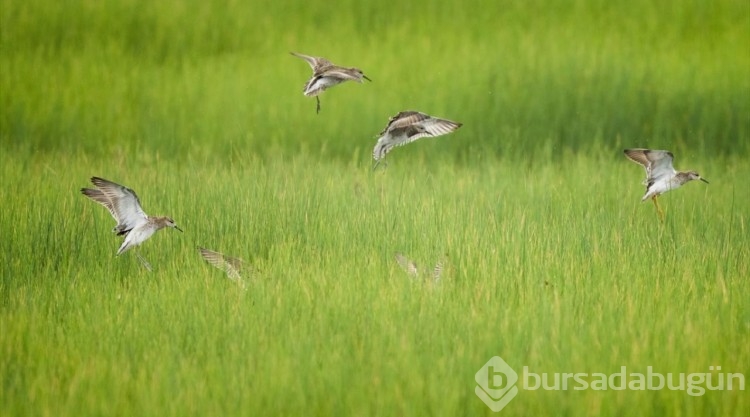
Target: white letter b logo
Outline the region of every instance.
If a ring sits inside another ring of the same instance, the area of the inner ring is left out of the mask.
[[[518,393],[518,389],[515,385],[518,379],[516,372],[499,356],[494,356],[475,374],[475,379],[478,385],[475,389],[476,394],[492,411],[497,412],[506,406]]]

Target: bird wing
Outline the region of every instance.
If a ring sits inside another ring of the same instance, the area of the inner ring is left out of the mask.
[[[427,116],[428,118],[420,120],[404,128],[406,133],[406,139],[394,145],[397,146],[401,146],[407,144],[424,137],[435,137],[444,135],[452,132],[459,128],[461,124],[449,120],[436,118]]]
[[[417,133],[416,130],[409,135],[410,140],[415,140],[422,137],[429,136],[440,136],[454,131],[463,125],[463,124],[444,119],[433,117],[423,113],[415,111],[403,111],[389,119],[387,126],[380,134],[381,136],[387,132],[391,132],[412,127],[420,126],[426,131],[423,133]]]
[[[338,84],[343,81],[338,79],[331,77],[316,74],[306,83],[303,89],[304,95],[309,96],[315,96],[319,94],[329,88]]]
[[[662,150],[636,149],[626,149],[624,152],[628,158],[644,167],[647,174],[647,183],[650,184],[665,176],[672,176],[676,174],[673,165],[673,155],[670,151]]]
[[[429,134],[429,135],[434,137],[444,135],[452,132],[462,126],[462,124],[445,119],[431,117],[420,122],[421,124]]]
[[[657,151],[649,151],[645,153],[650,162],[651,160],[650,171],[650,177],[655,180],[657,180],[665,176],[673,176],[677,173],[673,167],[673,154],[668,151],[659,150]]]
[[[320,70],[319,75],[322,77],[328,77],[335,78],[343,80],[350,80],[357,81],[361,78],[352,73],[351,69],[335,66],[331,66]]]
[[[403,111],[390,118],[386,126],[379,134],[380,137],[392,130],[406,127],[415,123],[423,120],[430,117],[428,115],[415,111]]]
[[[415,262],[409,259],[404,255],[400,253],[395,253],[395,258],[397,262],[404,271],[408,274],[412,276],[418,276],[418,271],[417,266]]]
[[[318,72],[321,68],[329,66],[333,66],[333,64],[325,58],[319,57],[310,56],[293,52],[291,52],[292,55],[300,58],[306,61],[310,66],[314,72]]]
[[[444,270],[446,259],[445,257],[441,257],[436,263],[433,270],[433,280],[436,282],[440,281],[441,278]]]
[[[110,200],[102,191],[98,189],[82,188],[81,190],[82,194],[105,207],[110,213],[115,220],[118,221],[118,219],[113,206]]]
[[[374,159],[378,160],[392,149],[392,148],[405,145],[424,137],[434,137],[444,135],[454,131],[463,125],[462,124],[445,119],[436,118],[420,112],[412,111],[405,111],[399,113],[391,118],[385,128],[381,133],[373,152]]]
[[[392,148],[405,144],[405,138],[401,139],[400,137],[407,127],[412,126],[414,122],[430,116],[419,112],[413,111],[403,111],[390,118],[386,126],[378,135],[378,139],[373,151],[373,159],[378,161],[386,155]]]
[[[110,211],[118,222],[118,230],[122,233],[129,231],[141,223],[147,220],[148,217],[143,210],[138,197],[133,190],[126,187],[102,178],[92,176],[91,181],[109,200],[111,205]]]
[[[381,136],[378,140],[376,144],[373,149],[372,155],[374,160],[378,161],[382,158],[392,149],[393,145],[387,141],[391,138],[387,136]]]
[[[199,252],[204,259],[212,265],[217,268],[224,271],[230,279],[235,280],[235,281],[241,279],[240,272],[243,268],[243,262],[241,259],[227,256],[221,253],[204,248],[198,247]]]

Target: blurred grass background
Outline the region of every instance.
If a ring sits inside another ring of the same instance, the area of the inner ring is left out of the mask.
[[[721,155],[732,152],[747,153],[750,124],[750,28],[750,7],[746,1],[637,1],[625,3],[604,1],[485,1],[431,5],[415,2],[309,2],[277,1],[272,5],[232,1],[165,1],[161,2],[117,1],[23,2],[2,0],[2,58],[0,139],[5,147],[22,145],[41,150],[81,151],[96,155],[142,150],[177,156],[200,152],[225,158],[305,151],[349,161],[355,151],[364,158],[388,117],[403,109],[416,109],[465,122],[461,139],[446,140],[445,153],[465,162],[486,154],[513,155],[523,159],[546,148],[584,150],[593,143],[616,147],[640,145]],[[301,96],[301,88],[311,72],[304,62],[288,55],[289,50],[326,57],[339,64],[362,68],[374,83],[344,85],[322,95],[323,113],[315,115],[313,99]]]
[[[650,203],[641,203],[640,168],[628,162],[613,165],[611,176],[602,176],[589,155],[562,158],[572,175],[561,177],[556,163],[520,171],[511,164],[478,163],[469,169],[454,164],[392,163],[385,173],[317,161],[304,155],[270,162],[243,161],[230,167],[189,165],[176,160],[152,160],[133,174],[129,165],[99,159],[40,157],[33,164],[8,158],[0,171],[8,179],[25,172],[22,188],[0,187],[0,198],[13,206],[1,212],[0,348],[0,409],[3,415],[285,415],[492,415],[473,393],[475,371],[494,354],[502,356],[519,372],[525,364],[534,372],[618,372],[623,364],[632,372],[708,372],[709,365],[748,375],[750,327],[746,298],[750,294],[746,206],[750,191],[728,177],[750,175],[744,160],[704,161],[703,169],[716,174],[711,185],[690,184],[660,200],[667,211],[666,225],[660,227]],[[744,415],[750,403],[742,390],[709,391],[700,398],[667,389],[658,391],[521,391],[502,413],[509,415]],[[136,189],[148,212],[172,215],[186,232],[161,231],[140,250],[156,269],[149,274],[132,255],[113,257],[120,240],[108,234],[113,222],[106,211],[77,194],[92,171],[141,180]],[[196,245],[207,246],[245,259],[259,270],[243,290],[198,258]],[[398,250],[428,269],[445,253],[449,258],[439,285],[414,281],[399,269],[392,255]],[[580,193],[593,182],[602,192]],[[66,172],[54,171],[55,164],[65,165]]]
[[[708,372],[709,365],[750,375],[750,346],[748,210],[750,191],[743,181],[750,173],[750,4],[746,1],[581,1],[366,2],[30,1],[0,0],[0,227],[0,415],[491,415],[473,392],[475,371],[495,354],[519,371],[524,364],[539,372],[617,372],[623,364],[635,373],[650,365],[662,372]],[[503,415],[746,415],[750,405],[743,391],[725,391],[692,398],[683,391],[521,391]],[[77,194],[95,174],[135,188],[148,214],[172,216],[186,232],[161,231],[142,247],[155,272],[144,272],[134,256],[113,257],[120,241],[108,234],[113,221],[103,209]],[[641,203],[643,170],[622,157],[623,147],[667,148],[675,153],[677,168],[699,170],[712,184],[690,184],[660,200],[668,216],[661,227],[649,203]],[[465,123],[456,133],[394,150],[385,171],[370,172],[370,150],[389,117],[404,109],[416,109]],[[338,64],[362,68],[373,83],[341,85],[321,95],[322,113],[315,114],[315,100],[301,95],[311,70],[289,51],[323,56]],[[196,244],[240,256],[261,270],[244,292],[199,260]],[[397,250],[426,267],[447,254],[446,274],[438,287],[409,280],[392,259]]]

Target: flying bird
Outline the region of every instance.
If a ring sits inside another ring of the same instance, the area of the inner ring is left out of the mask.
[[[201,247],[197,247],[198,250],[203,259],[215,267],[225,272],[228,278],[234,281],[240,282],[242,278],[240,272],[245,268],[243,260],[225,255],[219,252],[214,251]]]
[[[643,183],[646,187],[646,192],[642,199],[644,201],[651,198],[662,221],[664,220],[664,214],[658,204],[657,200],[658,196],[668,191],[679,188],[686,183],[693,180],[699,180],[708,183],[706,179],[702,177],[695,171],[676,171],[673,166],[673,154],[665,150],[654,150],[638,148],[624,150],[625,155],[631,160],[643,166],[646,170],[647,176]]]
[[[400,267],[409,275],[413,277],[418,277],[419,273],[416,263],[401,253],[396,253],[395,258]]]
[[[81,189],[82,194],[105,207],[116,221],[117,225],[113,228],[113,232],[121,236],[125,236],[125,239],[117,251],[117,256],[141,244],[152,236],[156,232],[165,227],[171,227],[183,232],[170,217],[161,217],[149,216],[143,211],[139,198],[132,189],[99,177],[92,177],[90,182],[97,187],[95,189],[85,188]],[[136,252],[136,255],[148,270],[152,270],[150,264]]]
[[[388,123],[383,131],[379,133],[379,138],[373,150],[373,158],[375,162],[373,169],[384,159],[386,154],[396,147],[407,144],[424,137],[435,137],[444,135],[453,132],[463,125],[450,120],[433,117],[421,112],[413,111],[403,111],[390,118]]]
[[[304,60],[309,64],[313,71],[313,75],[305,85],[303,90],[304,96],[315,96],[317,104],[316,111],[318,114],[320,110],[320,100],[318,96],[327,89],[346,81],[355,81],[362,83],[364,79],[369,81],[373,81],[363,74],[362,70],[353,67],[349,68],[335,65],[325,58],[305,55],[293,52],[291,54]]]
[[[395,253],[394,257],[401,268],[410,276],[416,279],[421,277],[421,275],[416,263],[401,253]],[[445,262],[445,258],[443,257],[437,261],[432,271],[431,277],[435,283],[439,282],[442,276]]]

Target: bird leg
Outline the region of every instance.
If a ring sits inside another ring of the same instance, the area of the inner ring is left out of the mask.
[[[657,213],[662,223],[664,222],[664,213],[658,204],[657,197],[659,196],[655,195],[652,198],[652,200],[654,204],[657,211]]]
[[[150,272],[154,271],[153,270],[150,264],[136,251],[135,252],[135,253],[137,257],[141,262],[146,269]]]
[[[316,97],[317,106],[316,109],[316,113],[319,113],[320,111],[320,101],[318,96],[314,96]]]
[[[387,168],[387,163],[384,158],[379,159],[381,160],[377,160],[373,166],[373,170],[374,172],[379,165],[380,165],[381,161],[383,162],[383,167],[384,169]]]

